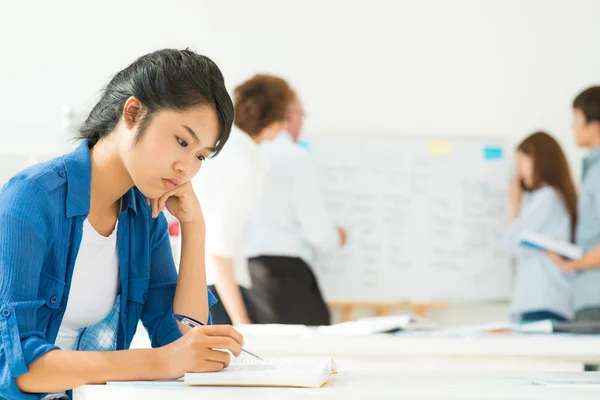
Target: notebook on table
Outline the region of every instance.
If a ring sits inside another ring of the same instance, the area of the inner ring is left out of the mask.
[[[195,386],[262,386],[285,387],[319,388],[329,380],[330,376],[337,373],[337,367],[332,359],[324,358],[267,358],[263,361],[241,358],[232,360],[229,366],[221,372],[214,373],[210,372],[202,373],[186,373],[184,377],[184,385]]]

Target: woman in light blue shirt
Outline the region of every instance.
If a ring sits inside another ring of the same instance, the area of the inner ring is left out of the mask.
[[[516,270],[511,307],[513,318],[520,321],[535,321],[547,319],[566,320],[572,316],[570,301],[570,273],[561,271],[544,252],[520,247],[520,237],[523,232],[529,231],[560,241],[572,241],[576,219],[577,207],[577,196],[567,160],[559,144],[549,135],[543,132],[536,132],[528,137],[518,146],[517,153],[518,172],[512,182],[509,192],[509,210],[510,224],[505,237],[506,246],[516,259]]]

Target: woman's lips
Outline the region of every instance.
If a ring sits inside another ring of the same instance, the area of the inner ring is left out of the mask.
[[[163,179],[164,187],[168,190],[173,190],[176,186],[180,185],[178,184],[180,183],[178,179],[174,179],[172,178],[170,179]]]

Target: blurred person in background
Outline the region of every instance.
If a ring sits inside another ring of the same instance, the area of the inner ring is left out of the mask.
[[[566,260],[554,253],[549,253],[553,260],[565,271],[576,271],[572,288],[572,298],[576,321],[600,322],[600,86],[593,86],[588,88],[577,95],[572,103],[573,121],[572,128],[578,147],[589,149],[589,154],[583,159],[577,227],[574,242],[586,252],[580,260]],[[586,370],[594,371],[598,369],[598,365],[585,365]]]
[[[516,271],[511,304],[511,312],[515,320],[524,322],[546,320],[567,321],[573,314],[571,303],[571,282],[573,274],[560,269],[547,253],[520,246],[520,235],[528,230],[548,238],[565,242],[573,242],[577,213],[577,195],[566,156],[556,140],[544,132],[538,132],[529,136],[519,144],[517,151],[517,173],[512,182],[509,192],[509,210],[510,224],[505,237],[507,247],[516,259]]]
[[[253,284],[251,295],[257,323],[273,323],[315,325],[329,325],[330,315],[311,265],[319,253],[332,251],[344,246],[346,242],[346,232],[335,225],[328,212],[323,194],[319,184],[319,176],[312,156],[307,150],[296,143],[301,133],[304,110],[298,95],[287,108],[285,126],[274,141],[262,143],[260,149],[269,161],[269,169],[261,202],[252,215],[246,231],[245,250],[249,260],[249,269]]]
[[[206,222],[206,249],[207,283],[219,302],[211,308],[211,315],[215,324],[248,324],[253,322],[252,307],[248,298],[248,293],[251,283],[247,262],[243,252],[244,234],[250,213],[257,205],[262,194],[268,163],[258,146],[259,143],[271,140],[284,128],[286,112],[294,97],[293,91],[285,80],[272,75],[258,74],[235,88],[234,94],[235,128],[232,132],[227,145],[217,158],[208,162],[194,180],[194,186],[201,202]]]

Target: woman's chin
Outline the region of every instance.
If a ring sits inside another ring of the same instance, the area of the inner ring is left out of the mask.
[[[151,199],[155,199],[160,198],[165,192],[166,194],[166,190],[162,190],[158,188],[150,188],[142,186],[136,186],[137,188],[146,198]]]

